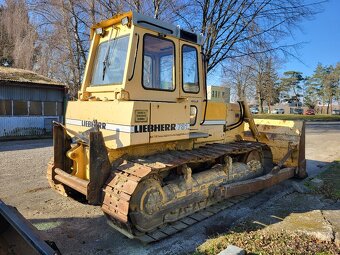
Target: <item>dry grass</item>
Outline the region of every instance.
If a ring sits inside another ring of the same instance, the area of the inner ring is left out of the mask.
[[[256,114],[258,115],[253,115],[254,118],[263,119],[269,119],[288,120],[297,120],[316,121],[340,121],[340,115],[329,115],[325,114],[309,115],[304,115],[284,114]]]
[[[247,254],[270,255],[278,254],[287,255],[298,254],[323,255],[340,254],[340,248],[333,242],[322,241],[314,237],[298,232],[290,232],[286,231],[278,232],[270,232],[266,229],[261,229],[260,225],[249,222],[245,222],[227,232],[227,230],[222,234],[214,238],[209,239],[197,248],[195,255],[210,255],[217,254],[226,248],[230,244],[240,247],[246,250]],[[319,189],[315,189],[309,182],[305,183],[316,193],[321,194],[328,198],[335,199],[340,199],[340,160],[338,160],[329,165],[329,167],[322,173],[316,177],[324,181],[324,185]],[[208,235],[214,232],[214,226],[206,232]],[[217,229],[216,233],[223,233],[222,229]]]
[[[223,235],[208,240],[197,248],[195,255],[204,255],[202,254],[210,255],[217,254],[226,248],[228,245],[232,244],[241,247],[247,251],[247,254],[270,255],[278,254],[282,255],[301,254],[316,254],[321,255],[340,254],[340,251],[334,243],[320,240],[314,237],[301,233],[293,233],[285,231],[279,232],[269,232],[264,229],[254,229],[251,223],[247,222],[242,224],[240,228],[234,229]]]
[[[312,182],[306,182],[305,186],[309,187],[314,193],[321,194],[328,198],[333,199],[335,200],[340,199],[340,160],[338,160],[331,163],[324,172],[320,173],[316,178],[323,180],[323,185],[319,188],[314,187],[311,183]]]
[[[64,85],[47,77],[38,74],[28,70],[25,70],[16,68],[2,67],[0,65],[0,80],[11,81],[23,82],[32,83],[44,84],[53,85],[58,85],[62,86]]]

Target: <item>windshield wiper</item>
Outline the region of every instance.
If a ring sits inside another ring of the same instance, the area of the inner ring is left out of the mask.
[[[102,78],[103,81],[105,79],[105,75],[107,67],[109,66],[108,64],[108,60],[109,52],[111,47],[110,42],[111,44],[113,29],[117,30],[116,31],[115,39],[117,36],[119,28],[113,25],[109,37],[107,44],[108,44],[103,63],[103,67]]]
[[[108,55],[107,53],[103,62],[103,66],[102,79],[103,80],[105,79],[105,75],[108,64]],[[108,45],[109,48],[108,53],[110,49],[110,45]]]

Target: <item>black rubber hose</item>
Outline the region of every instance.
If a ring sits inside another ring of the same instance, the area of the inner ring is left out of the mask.
[[[243,123],[244,119],[244,110],[243,106],[239,100],[238,102],[240,109],[240,116],[239,120],[235,123],[228,125],[225,126],[226,131],[228,131],[234,129],[238,127]]]
[[[203,121],[199,123],[201,124],[199,125],[203,125],[205,123],[207,110],[208,101],[207,84],[207,77],[206,79],[207,71],[206,73],[207,66],[206,61],[206,57],[203,51],[201,53],[203,58],[204,66],[203,64],[204,72],[204,80],[205,96],[205,100],[204,98],[205,103],[204,114]]]

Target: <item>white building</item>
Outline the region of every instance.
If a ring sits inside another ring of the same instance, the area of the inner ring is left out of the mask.
[[[207,86],[207,96],[209,101],[218,102],[230,103],[230,89],[229,87],[215,86]]]

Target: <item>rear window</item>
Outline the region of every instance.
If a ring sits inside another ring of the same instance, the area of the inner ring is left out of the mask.
[[[199,91],[198,67],[198,59],[197,52],[196,48],[187,45],[183,45],[182,48],[182,80],[183,88],[184,92],[194,93],[198,93]]]

